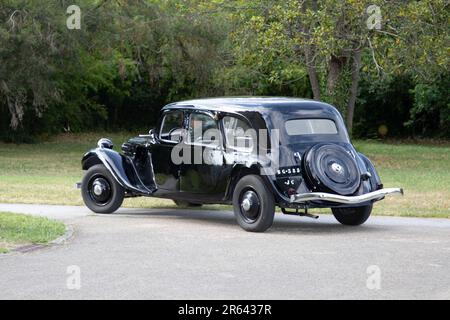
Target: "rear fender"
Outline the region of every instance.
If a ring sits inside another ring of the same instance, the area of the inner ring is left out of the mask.
[[[361,153],[358,153],[359,158],[363,161],[366,170],[370,173],[371,177],[369,179],[372,191],[375,191],[383,188],[383,183],[382,185],[381,180],[374,166],[368,157]]]
[[[144,184],[139,177],[131,159],[113,150],[105,148],[96,148],[86,153],[82,159],[82,169],[86,170],[93,166],[93,165],[102,164],[106,167],[118,183],[126,189],[135,193],[146,195],[152,194],[155,190],[148,189]]]
[[[274,195],[277,203],[289,202],[289,198],[282,195],[275,185],[273,180],[269,176],[260,174],[262,169],[260,164],[254,163],[251,166],[240,164],[234,166],[231,172],[230,177],[228,180],[227,187],[224,200],[228,201],[232,201],[234,189],[237,183],[243,176],[251,174],[257,175],[261,177],[269,189]]]

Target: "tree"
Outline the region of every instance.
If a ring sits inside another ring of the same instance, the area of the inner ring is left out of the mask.
[[[346,124],[351,133],[361,70],[367,73],[375,73],[380,77],[390,74],[406,72],[405,68],[412,68],[414,75],[427,74],[427,63],[432,63],[434,68],[441,68],[448,65],[448,34],[446,30],[448,23],[447,4],[444,0],[412,2],[406,4],[402,1],[312,0],[289,0],[284,2],[265,0],[259,0],[249,5],[244,1],[233,1],[235,10],[229,10],[230,2],[220,2],[219,7],[232,13],[237,21],[234,41],[236,61],[253,66],[255,61],[264,61],[270,68],[274,65],[285,65],[284,70],[295,64],[307,71],[313,98],[317,100],[321,99],[337,106],[346,116]],[[417,58],[421,62],[421,66],[416,66]],[[437,48],[433,43],[439,44]]]
[[[93,128],[114,128],[121,124],[127,127],[133,113],[132,107],[137,105],[150,115],[147,121],[141,117],[136,117],[140,125],[148,126],[155,112],[165,103],[170,100],[208,94],[216,90],[210,76],[220,60],[218,47],[226,36],[222,28],[216,28],[222,23],[220,19],[196,14],[195,8],[203,3],[179,1],[138,0],[132,1],[104,1],[86,0],[77,2],[81,9],[82,21],[80,30],[69,30],[66,25],[68,3],[63,1],[40,4],[23,0],[7,0],[0,8],[0,109],[10,116],[8,125],[4,116],[0,122],[0,130],[8,136],[17,135],[21,132],[31,135],[43,132],[52,133],[64,130],[78,131]]]

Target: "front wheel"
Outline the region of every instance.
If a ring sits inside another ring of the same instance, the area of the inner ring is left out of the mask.
[[[341,224],[355,226],[363,224],[369,217],[371,213],[373,205],[371,203],[370,205],[358,207],[342,208],[332,208],[332,212],[334,216]]]
[[[125,195],[125,190],[114,178],[104,165],[100,164],[88,169],[82,181],[81,188],[82,197],[86,206],[95,213],[113,213],[121,206]]]
[[[247,175],[239,180],[234,190],[233,197],[233,205],[235,216],[239,225],[246,231],[255,232],[263,232],[272,226],[274,218],[275,206],[274,197],[272,193],[267,187],[261,177],[256,175]]]

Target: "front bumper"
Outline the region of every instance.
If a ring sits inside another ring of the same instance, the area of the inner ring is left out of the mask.
[[[373,200],[380,200],[387,195],[394,194],[399,194],[403,195],[403,188],[386,188],[378,190],[365,194],[357,196],[344,196],[335,194],[318,192],[299,194],[292,195],[290,198],[290,203],[303,203],[311,201],[325,201],[344,204],[357,204],[362,203]]]

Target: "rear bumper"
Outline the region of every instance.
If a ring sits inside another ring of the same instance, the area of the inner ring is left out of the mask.
[[[373,200],[380,200],[387,195],[395,194],[399,194],[403,195],[403,188],[386,188],[378,190],[365,194],[357,196],[345,196],[327,193],[318,192],[299,194],[292,195],[290,198],[290,203],[303,203],[311,201],[326,201],[335,203],[348,204],[357,204],[362,203]]]

